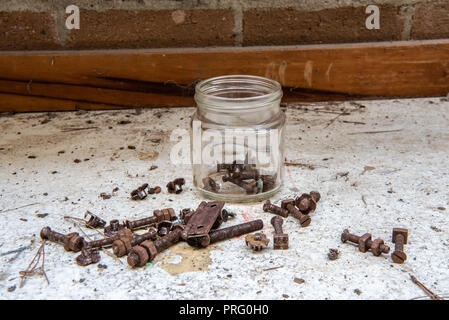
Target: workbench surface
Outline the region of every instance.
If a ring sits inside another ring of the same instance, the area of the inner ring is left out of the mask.
[[[64,251],[62,246],[47,242],[45,246],[45,270],[49,284],[39,272],[30,275],[20,288],[21,271],[25,270],[40,246],[39,232],[45,225],[63,233],[84,232],[92,239],[100,236],[97,231],[80,227],[77,222],[63,216],[82,218],[87,210],[105,219],[134,219],[151,215],[154,209],[173,207],[178,213],[181,208],[196,208],[202,198],[193,188],[190,166],[170,164],[169,152],[176,143],[169,138],[174,129],[188,129],[192,108],[175,108],[110,111],[86,111],[51,113],[0,114],[0,167],[0,298],[5,299],[410,299],[426,295],[410,278],[412,274],[436,294],[449,294],[449,103],[446,98],[416,99],[304,104],[294,104],[287,107],[286,159],[297,164],[286,167],[284,188],[271,200],[276,204],[283,200],[315,189],[322,194],[310,226],[303,229],[293,217],[286,218],[283,228],[290,238],[289,250],[272,250],[271,214],[263,212],[261,203],[225,205],[238,215],[222,227],[259,218],[264,220],[264,231],[270,239],[269,247],[256,254],[245,246],[244,237],[220,242],[203,249],[195,249],[182,242],[159,254],[151,264],[139,269],[131,269],[124,258],[118,259],[101,252],[100,263],[81,268],[75,261],[76,254]],[[340,235],[345,228],[356,234],[371,233],[374,238],[382,238],[394,250],[391,237],[393,227],[409,228],[409,243],[404,247],[408,258],[404,265],[394,264],[388,254],[376,258],[370,252],[362,253],[353,245],[340,243]],[[162,187],[163,192],[141,201],[130,201],[129,193],[145,182]],[[178,195],[167,194],[165,184],[178,176],[186,179],[185,191]],[[338,249],[340,253],[338,260],[328,260],[327,253],[330,248]],[[100,193],[111,194],[109,199],[100,198]],[[159,168],[150,171],[152,164]]]

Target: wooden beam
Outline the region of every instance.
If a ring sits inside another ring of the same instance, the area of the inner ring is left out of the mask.
[[[404,97],[443,96],[449,92],[449,40],[430,40],[401,42],[272,47],[129,50],[81,51],[54,51],[0,52],[0,111],[41,111],[173,106],[193,106],[194,85],[200,80],[218,75],[237,74],[247,74],[265,76],[279,81],[284,87],[284,101],[310,101]]]

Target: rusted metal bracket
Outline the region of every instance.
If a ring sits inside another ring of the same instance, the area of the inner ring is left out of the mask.
[[[182,234],[182,238],[186,240],[193,237],[202,237],[208,235],[210,231],[213,227],[217,228],[221,224],[222,220],[221,213],[225,203],[220,201],[206,202],[203,201],[189,219],[187,224]],[[217,224],[217,219],[219,220]]]

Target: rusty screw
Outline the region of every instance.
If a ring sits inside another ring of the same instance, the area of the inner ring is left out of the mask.
[[[125,221],[125,225],[130,229],[132,230],[143,227],[155,224],[159,222],[161,222],[165,220],[171,221],[176,220],[176,216],[175,212],[173,208],[169,208],[165,209],[159,210],[154,210],[153,212],[153,216],[132,221]]]
[[[284,217],[288,217],[289,212],[287,210],[275,205],[270,202],[270,200],[268,200],[264,203],[263,208],[264,212],[269,212]]]
[[[384,245],[384,241],[379,238],[372,241],[371,238],[371,234],[367,233],[361,236],[357,236],[349,233],[349,232],[346,228],[341,235],[341,240],[344,244],[347,241],[358,244],[359,251],[364,252],[368,251],[370,248],[373,255],[378,256],[382,253],[388,254],[390,250],[389,246]]]
[[[277,250],[278,249],[288,249],[289,240],[288,235],[288,234],[283,233],[282,227],[283,223],[283,219],[282,218],[278,216],[274,216],[271,220],[271,224],[272,224],[275,230],[275,232],[273,235],[273,248]]]
[[[46,227],[41,230],[40,235],[41,239],[47,240],[61,244],[63,244],[66,251],[70,251],[79,252],[84,246],[86,242],[83,237],[80,237],[78,233],[70,233],[66,235],[53,231],[52,231],[50,227]]]
[[[236,225],[221,229],[209,231],[211,232],[208,235],[200,237],[195,237],[187,239],[188,244],[197,247],[205,247],[213,243],[227,239],[232,239],[230,238],[236,237],[259,230],[263,228],[263,221],[260,219]]]
[[[182,230],[181,228],[176,228],[167,235],[154,241],[144,241],[138,245],[134,246],[129,253],[127,260],[128,264],[132,267],[142,267],[148,262],[153,260],[157,254],[161,252],[177,242],[179,242]]]
[[[131,230],[127,228],[125,228],[120,230],[115,234],[110,237],[107,237],[103,239],[95,240],[87,242],[86,247],[91,248],[95,248],[104,247],[112,244],[115,240],[119,239],[124,238],[132,239],[134,235],[133,234]]]
[[[299,210],[295,207],[295,200],[293,199],[285,199],[287,200],[282,200],[281,205],[282,208],[285,209],[292,214],[295,218],[299,220],[301,227],[306,227],[311,224],[311,220],[310,216],[304,214]]]
[[[403,250],[404,244],[407,244],[408,238],[408,229],[400,228],[393,228],[393,232],[392,239],[393,243],[395,243],[395,249],[391,256],[393,261],[394,262],[400,264],[404,263],[406,261],[407,257],[407,256]]]
[[[145,233],[141,235],[139,235],[133,238],[121,238],[116,240],[112,243],[112,247],[114,255],[118,257],[121,257],[129,253],[132,248],[133,247],[147,240],[156,240],[157,236],[157,232],[155,228],[151,227],[148,232]]]

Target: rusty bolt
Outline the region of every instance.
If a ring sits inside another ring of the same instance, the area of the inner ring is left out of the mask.
[[[319,193],[315,191],[311,191],[310,194],[303,193],[302,195],[296,198],[295,203],[298,208],[303,214],[307,214],[311,213],[315,211],[317,202],[319,201],[321,197]]]
[[[288,234],[283,233],[282,226],[283,222],[282,218],[278,216],[274,216],[271,220],[271,224],[272,224],[275,230],[275,232],[273,235],[273,248],[277,250],[278,249],[288,249],[288,247],[289,241]]]
[[[281,201],[281,206],[284,210],[285,209],[292,214],[295,218],[299,220],[301,227],[306,227],[311,224],[311,220],[310,216],[304,214],[299,210],[295,207],[295,200],[293,199],[286,199]]]
[[[268,200],[264,203],[263,208],[264,212],[268,212],[279,215],[283,217],[288,217],[288,213],[289,214],[287,210],[275,205],[270,202],[270,200]]]
[[[250,169],[252,170],[247,170],[233,173],[231,176],[232,179],[247,180],[253,179],[254,180],[258,180],[260,176],[259,171],[256,169]]]
[[[253,180],[249,181],[244,181],[239,179],[235,179],[231,177],[232,176],[228,173],[222,177],[223,182],[230,182],[244,189],[247,194],[254,194],[258,192],[259,187],[257,181]]]
[[[52,231],[50,227],[45,227],[40,231],[40,236],[43,240],[47,240],[61,244],[63,244],[66,251],[70,251],[79,252],[83,248],[86,243],[83,237],[80,237],[78,233],[70,233],[66,235],[53,231]]]
[[[189,238],[187,241],[189,245],[197,247],[205,247],[213,243],[227,239],[232,239],[230,238],[237,237],[249,233],[263,229],[263,221],[259,219],[248,222],[216,230],[212,230],[207,236]]]
[[[393,228],[393,232],[392,239],[393,243],[395,243],[395,249],[391,256],[393,261],[393,262],[401,264],[405,262],[407,258],[407,256],[403,250],[404,244],[407,244],[408,240],[408,229],[400,228]]]
[[[132,267],[142,267],[148,262],[153,260],[157,254],[161,252],[179,241],[182,230],[181,228],[176,228],[167,235],[154,241],[144,241],[138,245],[134,246],[129,253],[127,260],[128,264]]]
[[[152,225],[162,221],[167,220],[171,221],[176,220],[176,216],[174,211],[173,208],[168,208],[166,209],[158,210],[158,209],[153,211],[153,216],[136,220],[132,221],[125,221],[125,225],[130,229],[132,230]]]
[[[136,236],[133,238],[123,238],[115,240],[112,244],[113,253],[118,257],[121,257],[129,253],[132,248],[133,247],[139,244],[144,241],[149,240],[156,240],[157,236],[157,232],[155,228],[151,227],[148,232],[145,233],[141,235]]]
[[[131,230],[127,228],[125,228],[120,230],[115,234],[110,237],[107,237],[103,239],[95,240],[87,242],[86,246],[89,248],[95,248],[104,247],[112,244],[115,240],[119,239],[124,238],[132,239],[134,235],[133,234]]]
[[[389,246],[384,245],[384,241],[381,239],[375,239],[373,242],[371,239],[371,234],[367,233],[361,236],[357,236],[349,233],[349,232],[346,228],[341,235],[341,240],[343,243],[347,241],[358,244],[359,251],[364,252],[368,251],[370,248],[373,255],[378,256],[382,253],[388,254],[390,250]]]

